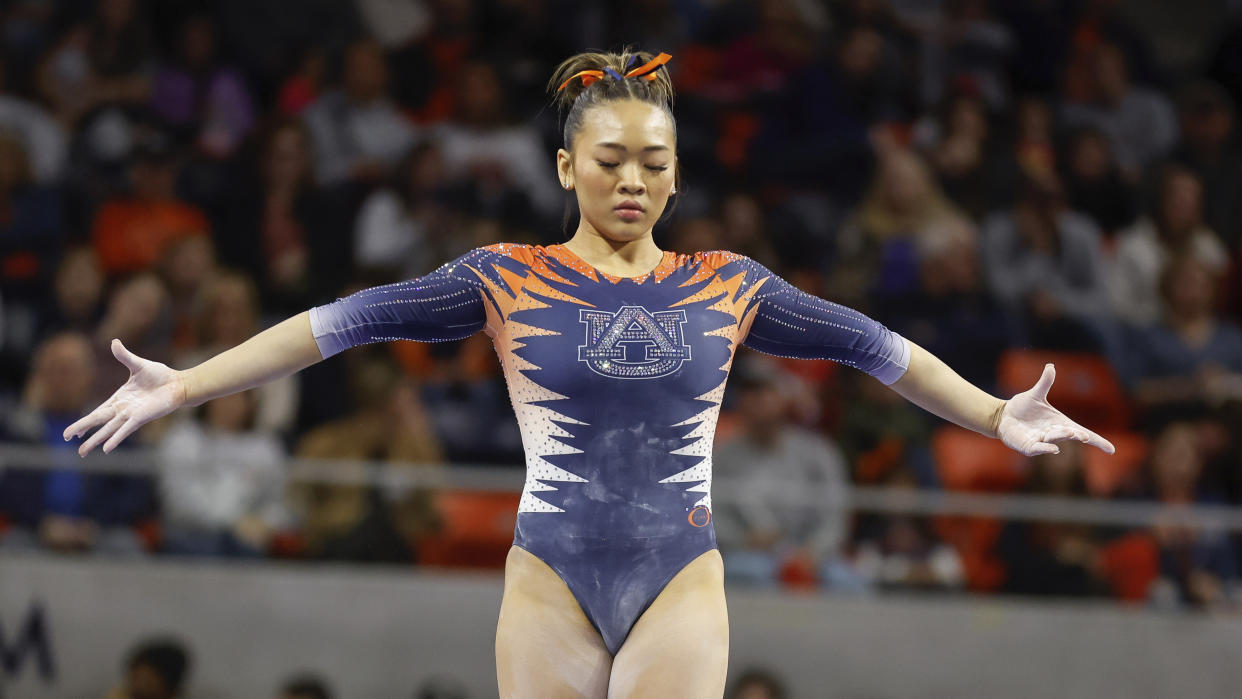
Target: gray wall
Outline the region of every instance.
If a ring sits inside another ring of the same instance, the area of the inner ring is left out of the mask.
[[[3,685],[6,699],[98,699],[117,676],[126,648],[144,634],[175,630],[188,640],[196,657],[190,698],[272,697],[279,680],[299,668],[317,668],[334,681],[340,697],[407,698],[425,677],[442,672],[464,680],[476,697],[495,697],[492,636],[501,593],[500,579],[493,575],[451,575],[387,569],[372,572],[277,565],[230,566],[0,556],[0,620],[9,667]],[[1237,697],[1242,693],[1242,619],[1163,614],[1106,606],[1026,603],[977,599],[793,597],[735,590],[729,592],[733,674],[755,663],[774,669],[789,679],[795,697]],[[35,608],[42,608],[46,644],[55,667],[51,683],[40,677],[36,643],[19,659],[18,645]]]

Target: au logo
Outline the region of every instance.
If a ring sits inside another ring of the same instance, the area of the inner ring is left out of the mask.
[[[586,362],[595,373],[614,378],[633,379],[659,378],[675,372],[683,362],[691,359],[691,347],[683,343],[682,325],[686,322],[686,313],[682,309],[652,313],[640,306],[623,306],[616,313],[586,309],[580,309],[580,321],[586,325],[586,343],[579,347],[579,361]]]

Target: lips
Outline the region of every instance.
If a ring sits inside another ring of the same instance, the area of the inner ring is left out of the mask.
[[[616,206],[614,210],[619,211],[632,211],[640,213],[644,212],[645,208],[637,202],[632,200],[627,200]]]

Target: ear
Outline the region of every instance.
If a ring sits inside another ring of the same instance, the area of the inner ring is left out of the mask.
[[[560,182],[563,189],[570,190],[574,189],[573,168],[573,163],[572,154],[564,148],[557,150],[557,169]]]

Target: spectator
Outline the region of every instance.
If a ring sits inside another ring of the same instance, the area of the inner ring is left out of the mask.
[[[106,474],[88,475],[79,470],[75,444],[67,444],[60,434],[95,402],[93,388],[96,363],[89,340],[81,334],[65,333],[50,337],[37,348],[19,408],[11,413],[3,430],[6,441],[48,446],[52,461],[63,468],[48,470],[7,469],[0,478],[0,511],[17,526],[5,536],[5,547],[25,548],[39,543],[50,549],[65,552],[98,550],[115,553],[137,553],[142,546],[130,527],[152,514],[154,502],[151,484],[141,477]]]
[[[757,668],[751,668],[739,675],[727,695],[731,699],[785,699],[788,695],[786,688],[777,676],[768,670]]]
[[[383,179],[415,140],[416,128],[396,109],[389,96],[389,77],[384,55],[378,44],[368,38],[353,42],[345,51],[342,83],[340,88],[324,94],[303,113],[313,139],[316,177],[322,186],[333,186],[352,183],[369,185]]]
[[[175,363],[180,367],[186,368],[194,366],[249,339],[259,331],[259,307],[256,286],[249,277],[233,271],[224,271],[206,284],[194,314],[196,346],[178,357]],[[253,431],[260,433],[289,434],[295,420],[299,396],[299,375],[291,375],[259,386],[250,392],[253,403]]]
[[[1242,242],[1242,197],[1238,197],[1238,182],[1242,181],[1242,147],[1235,129],[1235,106],[1219,84],[1204,81],[1192,84],[1183,91],[1178,100],[1182,139],[1171,157],[1175,162],[1193,171],[1203,183],[1205,224],[1221,236],[1230,250]]]
[[[64,251],[53,278],[51,299],[42,313],[40,337],[45,337],[54,332],[66,330],[87,334],[91,333],[103,316],[103,306],[105,279],[94,251],[89,246],[74,246]]]
[[[0,271],[0,279],[10,293],[23,291],[26,297],[36,296],[51,275],[63,244],[62,203],[58,189],[38,185],[34,182],[27,151],[16,133],[0,131]]]
[[[923,40],[921,56],[922,80],[921,95],[925,103],[934,104],[942,100],[944,89],[951,83],[971,83],[993,111],[1002,109],[1009,105],[1009,84],[1007,78],[1010,58],[1014,50],[1014,37],[1009,27],[992,17],[987,0],[960,0],[946,4],[944,15]]]
[[[424,141],[414,146],[398,165],[391,186],[377,191],[370,195],[362,207],[355,226],[355,263],[380,280],[389,281],[412,278],[430,271],[444,256],[438,252],[443,247],[434,243],[441,238],[450,236],[453,228],[450,212],[445,205],[445,183],[447,176],[442,151],[433,141]]]
[[[39,77],[40,92],[65,127],[75,129],[89,162],[117,162],[125,157],[132,143],[141,114],[149,96],[152,42],[144,18],[139,14],[136,0],[102,0],[95,5],[94,16],[88,21],[70,27],[43,61]]]
[[[985,288],[979,260],[979,244],[975,230],[968,225],[939,225],[928,228],[914,243],[918,271],[918,286],[915,293],[887,298],[878,313],[889,327],[931,352],[976,385],[986,387],[994,383],[996,366],[1001,354],[1014,338],[1012,324]]]
[[[1222,275],[1229,263],[1228,253],[1214,232],[1205,225],[1203,217],[1203,187],[1198,177],[1188,170],[1173,166],[1166,169],[1161,176],[1152,215],[1139,221],[1121,236],[1112,260],[1108,267],[1108,284],[1113,311],[1119,318],[1136,326],[1148,326],[1158,321],[1162,314],[1158,279],[1162,270],[1172,258],[1181,255],[1190,255],[1202,262],[1215,275]]]
[[[1028,178],[1015,208],[1011,211],[993,214],[983,225],[983,265],[992,292],[1010,315],[1023,323],[1023,343],[1046,349],[1079,350],[1113,349],[1112,332],[1103,278],[1099,231],[1088,218],[1065,207],[1063,190],[1057,180],[1038,181]]]
[[[1168,99],[1158,92],[1132,84],[1125,54],[1114,44],[1102,44],[1091,52],[1087,91],[1084,101],[1067,103],[1062,110],[1062,117],[1069,126],[1093,125],[1107,135],[1125,177],[1130,181],[1136,181],[1144,166],[1169,152],[1177,139],[1177,123],[1175,113]]]
[[[159,476],[163,508],[163,550],[174,554],[219,556],[261,556],[272,534],[290,524],[284,505],[283,447],[272,434],[254,430],[255,397],[248,392],[215,399],[200,407],[201,420],[183,420],[169,430],[159,445]]]
[[[553,172],[553,163],[537,133],[530,125],[513,122],[509,114],[502,85],[495,68],[486,62],[474,61],[461,66],[454,113],[450,120],[434,129],[434,136],[449,175],[473,188],[469,198],[472,210],[516,224],[528,224],[530,207],[549,220],[560,212],[564,199]]]
[[[726,574],[730,580],[753,585],[772,585],[783,575],[808,576],[829,585],[851,586],[856,582],[838,558],[847,530],[848,509],[831,499],[845,495],[846,465],[840,449],[826,438],[790,424],[787,419],[789,404],[774,365],[756,356],[751,361],[734,368],[733,385],[740,422],[737,437],[715,447],[713,469],[720,481],[731,483],[736,501],[716,505],[713,517],[724,557]],[[827,508],[785,503],[791,489],[823,495]]]
[[[174,322],[167,290],[155,274],[146,273],[134,276],[118,284],[111,290],[104,315],[94,331],[94,342],[100,363],[95,387],[100,395],[105,395],[128,379],[128,369],[111,357],[110,342],[118,338],[133,352],[142,352],[141,356],[162,362],[170,361]]]
[[[830,276],[831,298],[852,307],[866,306],[869,299],[905,296],[913,292],[919,282],[915,248],[920,237],[937,228],[973,228],[960,211],[943,196],[922,160],[910,150],[896,150],[884,156],[869,191],[839,236],[835,270]]]
[[[1238,582],[1239,569],[1228,535],[1217,529],[1195,529],[1171,523],[1156,524],[1154,531],[1160,554],[1160,575],[1151,592],[1154,605],[1166,607],[1190,606],[1207,609],[1232,608],[1238,601],[1232,597],[1231,587]],[[1167,505],[1185,505],[1195,503],[1219,504],[1222,500],[1219,495],[1203,488],[1203,459],[1197,427],[1188,422],[1174,422],[1162,429],[1153,444],[1147,466],[1147,496]]]
[[[303,458],[349,459],[355,463],[342,467],[341,474],[364,474],[363,459],[390,462],[393,469],[423,469],[442,462],[442,450],[431,427],[431,421],[412,384],[399,378],[389,361],[370,360],[358,366],[352,376],[355,411],[346,417],[314,428],[299,441],[296,454]],[[418,488],[391,495],[386,503],[377,490],[362,486],[337,483],[299,483],[292,492],[310,553],[321,558],[361,561],[408,561],[417,537],[432,530],[437,522],[430,489]]]
[[[191,666],[191,660],[188,651],[180,641],[172,638],[157,638],[144,641],[132,650],[126,662],[124,681],[109,692],[106,699],[175,699],[182,697]]]
[[[279,90],[277,101],[278,110],[282,117],[297,117],[318,98],[322,89],[326,70],[327,58],[319,47],[308,47],[302,51],[293,73],[285,79]]]
[[[853,566],[871,585],[884,589],[925,590],[947,590],[960,589],[965,581],[965,568],[956,550],[938,539],[933,532],[930,518],[901,514],[864,516],[859,521]],[[899,467],[891,471],[884,482],[887,488],[913,490],[919,486],[913,470]]]
[[[960,94],[949,99],[938,122],[925,126],[928,133],[921,138],[929,143],[930,159],[949,198],[976,220],[1007,201],[1012,178],[1012,167],[1005,160],[992,131],[983,99],[973,94]]]
[[[67,151],[67,138],[62,126],[38,104],[13,93],[10,88],[7,71],[12,67],[0,58],[0,130],[14,134],[28,155],[32,180],[41,185],[55,184],[62,177]]]
[[[313,303],[330,298],[343,286],[350,270],[347,261],[351,259],[350,236],[343,234],[347,220],[334,198],[325,194],[313,181],[310,133],[304,124],[296,120],[280,120],[265,130],[248,186],[239,188],[221,217],[216,239],[222,262],[243,271],[258,282],[263,310],[279,316],[300,312]]]
[[[1065,147],[1065,155],[1060,159],[1062,175],[1066,184],[1068,205],[1071,209],[1087,215],[1109,240],[1135,219],[1135,192],[1124,179],[1114,158],[1107,137],[1100,131],[1092,127],[1081,127],[1072,133]]]
[[[1006,568],[1004,590],[1011,593],[1029,595],[1086,596],[1107,594],[1108,588],[1101,566],[1099,536],[1088,524],[1033,521],[1009,523],[1004,529],[997,544],[997,554]],[[1085,473],[1085,452],[1078,442],[1064,442],[1059,453],[1030,458],[1030,474],[1023,491],[1031,495],[1064,497],[1083,497],[1087,495]]]
[[[218,55],[218,28],[208,15],[192,14],[182,20],[177,30],[175,59],[160,66],[153,77],[150,99],[153,112],[181,143],[193,144],[197,151],[210,159],[221,160],[230,157],[255,123],[255,109],[243,78],[237,71],[221,64]]]
[[[1210,405],[1218,405],[1229,400],[1242,400],[1242,331],[1236,326],[1219,318],[1216,311],[1215,291],[1218,275],[1194,255],[1183,255],[1171,259],[1162,273],[1159,286],[1165,309],[1162,322],[1140,332],[1132,343],[1131,380],[1135,400],[1148,411],[1150,420],[1156,423],[1171,416],[1193,414]]]
[[[332,699],[332,693],[330,687],[326,681],[314,674],[300,674],[283,683],[277,699]]]
[[[113,200],[103,205],[96,215],[92,228],[93,243],[105,272],[112,277],[151,269],[170,243],[185,237],[210,235],[208,222],[202,211],[179,200],[175,192],[178,168],[175,155],[166,138],[155,133],[135,151],[130,171],[132,191],[129,196]]]

